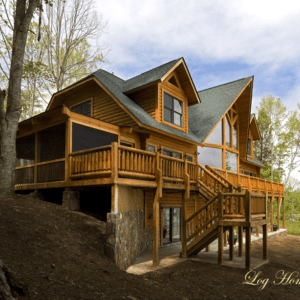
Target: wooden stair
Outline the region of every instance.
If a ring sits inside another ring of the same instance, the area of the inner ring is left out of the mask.
[[[207,230],[206,229],[205,233],[199,236],[193,241],[189,244],[187,246],[187,256],[195,255],[211,243],[218,238],[218,222],[213,225]],[[227,226],[224,226],[223,228],[223,232],[225,232],[231,227]]]

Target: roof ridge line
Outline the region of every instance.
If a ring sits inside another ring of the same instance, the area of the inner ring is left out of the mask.
[[[211,89],[220,87],[221,86],[229,84],[242,80],[252,77],[254,77],[254,75],[253,75],[251,76],[250,76],[243,78],[232,81],[225,83],[221,84],[217,86],[212,87],[198,91],[197,92],[197,93]]]
[[[102,71],[104,71],[110,75],[111,75],[125,82],[127,82],[125,80],[119,77],[112,73],[111,73],[104,69],[100,68],[99,69],[92,73],[91,75],[93,75],[97,72],[101,70]]]
[[[158,66],[149,70],[139,74],[126,80],[125,79],[125,83],[126,83],[130,80],[139,76],[143,74],[145,74],[156,69],[161,67],[167,64],[180,59],[183,57],[180,57],[180,58],[172,60],[168,62]]]

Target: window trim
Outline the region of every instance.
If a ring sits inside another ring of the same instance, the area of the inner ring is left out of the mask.
[[[93,117],[93,97],[86,99],[82,101],[75,103],[77,104],[70,105],[70,107],[69,108],[72,113],[77,113],[73,111],[72,110],[73,107],[81,104],[85,102],[91,101],[91,115],[89,116],[84,115],[84,116],[89,117]],[[78,113],[78,114],[83,115],[83,114]]]
[[[184,113],[186,109],[186,97],[183,96],[178,94],[175,97],[174,94],[169,92],[167,89],[162,88],[161,90],[162,104],[162,113],[161,111],[162,117],[162,123],[168,126],[173,127],[179,130],[185,131],[188,129],[186,128],[185,127],[185,120]],[[164,120],[164,93],[168,94],[169,95],[182,103],[182,126],[179,126],[170,122]]]

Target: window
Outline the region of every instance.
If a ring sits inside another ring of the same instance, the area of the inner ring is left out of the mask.
[[[71,111],[77,113],[87,116],[91,117],[91,100],[88,100],[88,101],[81,103],[77,105],[71,107]]]
[[[252,154],[252,140],[248,138],[247,153],[247,155],[251,156]]]
[[[183,105],[182,101],[181,101],[166,93],[164,93],[164,120],[175,125],[182,127],[182,115]]]
[[[163,151],[163,155],[172,157],[182,159],[182,153],[177,152],[169,150],[164,149]]]
[[[209,166],[221,169],[223,168],[222,149],[217,148],[205,147],[201,148],[203,147],[198,146],[198,163],[204,166],[209,165]]]
[[[147,147],[147,151],[150,152],[155,153],[156,151],[155,146],[153,145],[148,145]]]
[[[242,170],[240,170],[240,174],[244,174],[244,171]]]
[[[79,124],[73,122],[72,131],[72,152],[73,152],[90,149],[99,147],[109,145],[113,142],[118,142],[118,135],[107,132],[86,126]]]
[[[205,143],[210,144],[214,144],[221,145],[223,144],[222,129],[223,129],[222,122],[223,124],[222,120],[221,120],[213,131],[209,136],[205,142]]]
[[[133,147],[134,145],[132,143],[124,142],[121,141],[120,144],[122,146],[129,147]]]
[[[226,150],[226,169],[229,171],[233,172],[237,172],[237,154]]]
[[[248,175],[253,177],[257,177],[256,173],[251,172],[247,171],[245,171],[245,175]]]
[[[186,157],[187,161],[192,162],[193,162],[193,157],[189,155],[186,155]]]

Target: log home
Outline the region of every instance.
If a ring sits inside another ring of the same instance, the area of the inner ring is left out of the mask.
[[[72,210],[79,210],[92,203],[93,209],[99,213],[107,223],[107,237],[106,252],[124,270],[133,262],[134,258],[148,248],[153,247],[153,265],[159,264],[159,248],[167,244],[182,242],[182,257],[194,254],[206,247],[215,239],[219,238],[219,263],[223,261],[223,233],[228,230],[231,234],[230,252],[233,256],[233,227],[238,226],[241,256],[242,246],[242,227],[246,228],[246,267],[250,267],[250,227],[262,226],[264,234],[264,259],[267,259],[266,239],[267,221],[267,200],[284,199],[284,185],[260,179],[260,168],[265,167],[253,157],[253,140],[261,139],[255,118],[251,111],[253,76],[201,91],[197,91],[184,59],[180,58],[125,81],[101,69],[53,95],[45,112],[19,123],[17,138],[17,160],[15,190],[21,192],[39,191],[45,195],[51,194],[62,199],[62,204]]]

